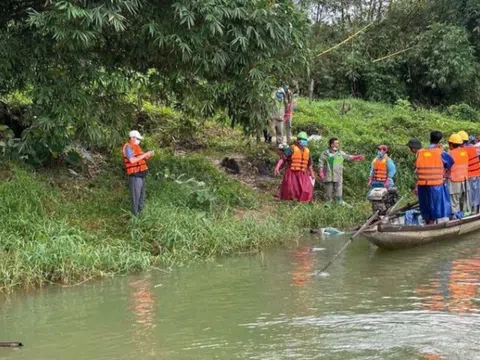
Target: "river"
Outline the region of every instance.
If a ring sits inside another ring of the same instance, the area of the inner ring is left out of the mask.
[[[271,250],[262,254],[228,258],[177,269],[169,273],[157,272],[136,276],[117,277],[72,287],[51,286],[25,292],[17,291],[7,299],[1,299],[0,341],[21,341],[26,345],[20,349],[0,349],[0,359],[58,360],[63,359],[166,359],[173,360],[196,359],[401,359],[480,359],[480,242],[474,238],[394,252],[379,251],[368,245],[365,240],[358,240],[330,267],[328,276],[312,276],[347,240],[339,237],[327,239],[312,238],[297,246]]]

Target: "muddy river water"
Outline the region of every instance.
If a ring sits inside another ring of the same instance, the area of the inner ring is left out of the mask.
[[[298,245],[269,250],[261,254],[222,259],[174,270],[170,273],[156,272],[135,276],[118,277],[67,288],[52,286],[26,292],[20,291],[0,300],[0,341],[17,340],[26,344],[22,349],[0,349],[0,359],[73,359],[166,359],[173,360],[196,359],[399,359],[480,359],[480,240],[473,238],[393,252],[378,251],[359,238],[329,269],[329,276],[312,276],[347,240],[339,237],[330,239],[310,238]]]

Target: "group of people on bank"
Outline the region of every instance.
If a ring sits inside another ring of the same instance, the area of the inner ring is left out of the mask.
[[[434,130],[430,134],[430,144],[424,148],[418,139],[411,139],[407,145],[416,156],[415,169],[417,179],[415,190],[418,197],[421,215],[426,224],[430,224],[440,219],[459,219],[479,212],[480,202],[480,141],[463,131],[451,135],[448,139],[448,150],[442,146],[443,133]],[[280,159],[275,168],[275,175],[279,174],[282,167],[286,167],[278,196],[282,200],[295,200],[310,203],[313,199],[313,192],[316,175],[313,164],[312,155],[308,147],[308,136],[306,132],[300,132],[292,145],[284,148]],[[328,143],[328,148],[320,154],[318,166],[318,176],[323,183],[327,200],[343,204],[343,170],[345,161],[365,161],[365,156],[348,154],[340,149],[340,142],[338,138],[331,138]],[[145,177],[148,172],[147,160],[154,156],[154,151],[144,152],[139,145],[143,138],[138,131],[131,131],[129,135],[130,139],[123,147],[123,158],[129,181],[132,204],[132,212],[137,216],[142,209],[145,199]],[[389,188],[394,187],[394,178],[397,170],[394,161],[388,156],[389,148],[385,145],[378,145],[376,157],[372,160],[368,183],[370,188],[384,187]]]
[[[443,133],[433,130],[430,134],[430,145],[424,148],[418,139],[411,139],[407,145],[416,156],[415,169],[417,178],[415,192],[418,196],[420,211],[423,219],[428,225],[440,219],[457,219],[479,212],[480,200],[480,160],[479,155],[480,145],[476,138],[463,131],[451,135],[448,140],[448,150],[444,150],[442,143]],[[280,188],[279,197],[282,200],[297,200],[303,202],[313,201],[313,192],[315,177],[311,153],[308,147],[308,135],[301,131],[293,144],[285,149],[275,168],[275,175],[279,174],[282,166],[287,165]],[[330,138],[328,148],[320,155],[318,175],[324,185],[326,199],[330,201],[334,200],[342,204],[344,161],[362,161],[366,158],[362,155],[350,155],[340,150],[340,141],[336,138]],[[394,162],[388,155],[389,148],[385,145],[379,145],[374,159],[372,160],[368,184],[371,189],[381,187],[390,188],[394,186],[394,177],[397,170]]]
[[[311,154],[308,145],[308,135],[304,132],[299,132],[297,139],[290,147],[285,148],[279,161],[277,162],[274,173],[278,175],[282,166],[287,165],[280,188],[279,197],[282,200],[297,200],[303,202],[311,202],[313,199],[313,192],[315,176]],[[339,203],[343,204],[343,170],[345,161],[362,161],[366,158],[362,155],[350,155],[340,150],[340,142],[338,138],[331,138],[329,141],[329,148],[322,153],[320,157],[318,176],[323,182],[325,186],[327,200],[334,200]]]

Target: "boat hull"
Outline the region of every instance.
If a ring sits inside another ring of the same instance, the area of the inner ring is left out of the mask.
[[[391,250],[410,248],[442,240],[457,240],[459,236],[480,231],[480,215],[476,215],[459,220],[455,220],[439,224],[419,226],[391,225],[381,225],[368,229],[364,232],[364,236],[373,244],[381,248]]]

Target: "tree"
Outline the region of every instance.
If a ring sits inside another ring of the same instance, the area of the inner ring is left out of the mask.
[[[446,105],[462,102],[480,106],[479,88],[480,76],[480,3],[475,0],[456,1],[452,0],[431,0],[366,1],[355,0],[301,1],[300,5],[309,8],[312,14],[316,14],[314,10],[319,9],[328,16],[319,18],[313,29],[310,47],[315,55],[340,43],[345,39],[351,39],[322,56],[312,58],[312,75],[317,84],[316,91],[317,96],[336,97],[354,96],[372,100],[394,102],[398,99],[405,98],[427,105]]]
[[[411,53],[411,59],[412,69],[410,82],[413,92],[422,94],[435,104],[450,103],[462,98],[466,98],[472,87],[472,81],[477,73],[478,66],[475,62],[474,51],[469,41],[467,32],[460,27],[439,23],[430,26],[428,30],[418,35],[418,41],[415,51]]]
[[[144,87],[171,94],[182,103],[186,112],[207,115],[226,109],[233,122],[243,126],[246,131],[252,132],[263,126],[267,114],[270,95],[281,79],[287,78],[298,68],[306,69],[308,52],[306,42],[310,25],[304,12],[295,7],[291,1],[243,0],[112,0],[107,2],[96,0],[76,0],[18,1],[8,0],[0,17],[0,71],[1,92],[24,91],[32,98],[32,105],[25,115],[28,128],[24,133],[24,150],[32,154],[56,155],[68,144],[75,140],[81,140],[96,145],[111,145],[121,138],[132,119],[134,110],[125,97],[141,82],[151,86]]]

